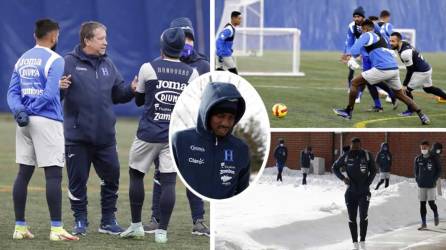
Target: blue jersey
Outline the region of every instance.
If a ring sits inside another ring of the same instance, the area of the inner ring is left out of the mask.
[[[233,51],[232,47],[235,34],[235,29],[229,22],[225,27],[219,34],[216,41],[216,48],[217,56],[222,57],[227,57],[232,56]]]
[[[11,79],[7,95],[7,101],[11,111],[15,114],[21,111],[25,111],[29,115],[40,116],[59,121],[63,121],[63,115],[60,101],[59,80],[61,79],[64,69],[64,59],[59,55],[48,48],[36,45],[35,47],[27,51],[20,57],[15,65]]]
[[[171,114],[179,96],[191,81],[198,77],[198,73],[196,70],[182,62],[164,59],[157,59],[151,62],[143,64],[139,70],[138,85],[136,91],[139,93],[143,93],[145,97],[144,110],[139,123],[137,134],[137,138],[144,141],[152,143],[168,143],[168,137]]]
[[[393,32],[393,25],[390,23],[379,22],[378,25],[380,28],[380,32],[381,36],[385,39],[388,46],[390,49],[390,37]]]
[[[346,42],[345,40],[344,54],[351,55],[351,49],[354,44],[359,37],[361,36],[362,32],[362,28],[354,22],[351,22],[349,25],[347,35]],[[372,65],[368,54],[365,49],[362,49],[360,55],[361,53],[362,59],[362,70],[364,71],[368,70],[372,68]],[[380,29],[380,27],[379,26],[375,24],[375,32],[379,33]]]
[[[391,51],[387,48],[387,44],[383,38],[379,35],[374,32],[366,32],[361,35],[359,39],[355,42],[351,49],[351,55],[355,57],[359,56],[365,50],[369,56],[372,67],[382,70],[398,69],[397,63]]]

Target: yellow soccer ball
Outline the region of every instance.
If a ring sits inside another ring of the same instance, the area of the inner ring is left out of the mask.
[[[280,118],[284,118],[287,114],[288,111],[286,105],[282,104],[283,103],[276,103],[278,104],[274,104],[272,108],[272,112],[274,116]]]

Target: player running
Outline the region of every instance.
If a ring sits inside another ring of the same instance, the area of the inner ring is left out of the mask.
[[[351,49],[355,42],[361,36],[362,30],[361,25],[364,21],[365,17],[365,10],[361,7],[359,7],[354,10],[353,15],[353,22],[350,23],[345,44],[344,55],[343,53],[342,61],[346,62],[349,67],[349,75],[348,80],[350,89],[352,80],[354,75],[354,70],[360,67],[357,63],[355,59],[351,55]],[[374,101],[374,106],[368,111],[375,112],[382,112],[383,110],[381,102],[379,98],[379,94],[376,86],[367,83],[367,87],[371,96]],[[368,70],[372,67],[368,53],[364,50],[361,51],[362,63],[362,70],[363,72]],[[391,99],[392,104],[394,105],[394,110],[396,107],[396,101],[395,97],[393,93],[388,86],[382,83],[377,83],[376,85],[386,92]],[[361,88],[358,93],[355,102],[359,104],[362,94],[363,88]],[[375,32],[379,33],[380,29],[378,25],[375,25],[374,28]]]
[[[61,187],[62,175],[62,169],[65,163],[64,158],[64,147],[63,118],[60,100],[59,83],[64,70],[64,59],[54,51],[58,42],[59,30],[59,24],[49,19],[42,19],[35,23],[34,37],[36,41],[36,46],[26,52],[20,57],[15,65],[7,95],[7,101],[10,108],[18,125],[16,129],[16,161],[19,165],[19,170],[13,186],[13,199],[16,223],[13,238],[17,240],[35,238],[30,231],[25,219],[25,211],[28,185],[36,166],[44,169],[46,182],[46,195],[51,221],[51,229],[49,237],[51,241],[79,240],[79,238],[71,235],[64,230],[62,222],[62,191]]]
[[[351,51],[352,56],[358,57],[363,49],[368,53],[371,62],[372,68],[363,72],[352,80],[352,84],[349,95],[349,103],[345,109],[332,109],[336,114],[346,119],[351,119],[355,103],[355,99],[359,90],[363,88],[367,83],[374,84],[381,82],[387,83],[388,87],[392,88],[397,98],[402,101],[417,113],[423,125],[429,125],[430,121],[427,115],[425,115],[413,100],[404,93],[400,80],[398,66],[391,51],[387,47],[385,40],[380,35],[375,33],[374,30],[375,26],[373,22],[367,19],[361,25],[363,33],[355,43],[352,48]]]
[[[390,38],[391,48],[397,51],[401,60],[406,67],[407,71],[406,76],[403,82],[403,86],[405,87],[406,93],[413,100],[412,90],[419,88],[423,88],[424,92],[438,96],[439,102],[446,102],[446,93],[441,89],[432,85],[432,68],[429,64],[419,52],[412,46],[407,42],[402,40],[402,35],[397,32],[393,32]],[[400,114],[402,116],[410,116],[413,114],[413,110],[408,107],[408,109]]]
[[[175,202],[175,194],[176,174],[174,164],[171,159],[168,141],[170,118],[177,99],[187,85],[198,76],[198,71],[178,60],[185,44],[185,34],[181,28],[169,28],[161,34],[161,58],[142,65],[139,72],[135,101],[137,106],[144,106],[144,110],[139,123],[137,134],[129,153],[129,173],[130,177],[129,194],[132,222],[128,229],[121,233],[121,238],[143,238],[145,233],[141,220],[141,213],[145,195],[143,178],[155,160],[159,159],[160,183],[161,191],[159,200],[160,212],[160,219],[159,226],[155,233],[155,243],[167,243],[167,229]]]
[[[216,41],[217,66],[217,70],[223,71],[225,68],[229,71],[235,74],[239,74],[236,67],[235,62],[232,56],[233,50],[233,43],[236,31],[235,28],[241,24],[241,17],[242,19],[241,13],[237,11],[233,11],[231,14],[231,19],[230,23],[226,24],[224,28],[220,33]]]
[[[364,250],[368,224],[368,210],[371,198],[370,187],[376,174],[375,163],[371,154],[371,153],[361,148],[361,143],[359,138],[352,138],[350,151],[341,156],[334,164],[332,168],[335,175],[347,185],[347,189],[345,193],[345,198],[349,219],[349,226],[354,247],[354,249],[359,249],[359,245]],[[359,208],[360,226],[360,242],[358,245],[357,214]],[[347,176],[341,173],[341,168],[345,168]]]

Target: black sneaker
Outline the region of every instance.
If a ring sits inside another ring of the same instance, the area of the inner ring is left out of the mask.
[[[205,224],[203,219],[197,219],[193,226],[192,233],[192,234],[197,235],[202,235],[210,237],[210,231],[207,225]]]
[[[145,233],[155,233],[156,229],[157,230],[159,226],[158,220],[157,222],[156,218],[152,217],[150,223],[147,225],[143,225],[143,226]]]
[[[421,231],[422,230],[423,230],[427,229],[427,225],[425,224],[423,224],[417,229]]]
[[[439,217],[434,217],[434,222],[435,226],[438,226],[440,221],[439,222]]]

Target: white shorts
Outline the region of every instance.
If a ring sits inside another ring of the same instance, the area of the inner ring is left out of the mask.
[[[420,201],[427,201],[436,200],[436,187],[432,188],[419,188],[418,193],[418,197]]]
[[[129,164],[130,168],[137,170],[146,174],[154,163],[155,159],[159,158],[159,171],[162,173],[172,173],[176,172],[172,159],[171,160],[169,145],[168,143],[149,143],[139,139],[135,137],[135,139],[131,147],[129,155]]]
[[[414,72],[408,84],[408,87],[412,89],[415,89],[425,87],[431,87],[432,85],[432,69],[428,70],[430,71],[424,72]]]
[[[309,174],[310,170],[310,168],[301,167],[302,173],[305,174]]]
[[[380,172],[380,179],[389,179],[390,177],[390,172]]]
[[[392,70],[381,70],[374,67],[369,70],[365,71],[361,74],[365,80],[369,83],[373,85],[378,83],[383,82],[389,86],[392,90],[398,90],[402,89],[402,85],[400,80],[399,71],[398,69]]]
[[[40,167],[57,166],[63,167],[65,164],[65,146],[63,128],[63,124],[62,122],[39,116],[30,116],[28,125],[24,127],[17,126],[16,133],[16,163]]]
[[[221,68],[225,69],[236,68],[236,65],[234,60],[232,56],[224,57],[218,57],[218,56],[216,57],[217,63],[217,68]]]

